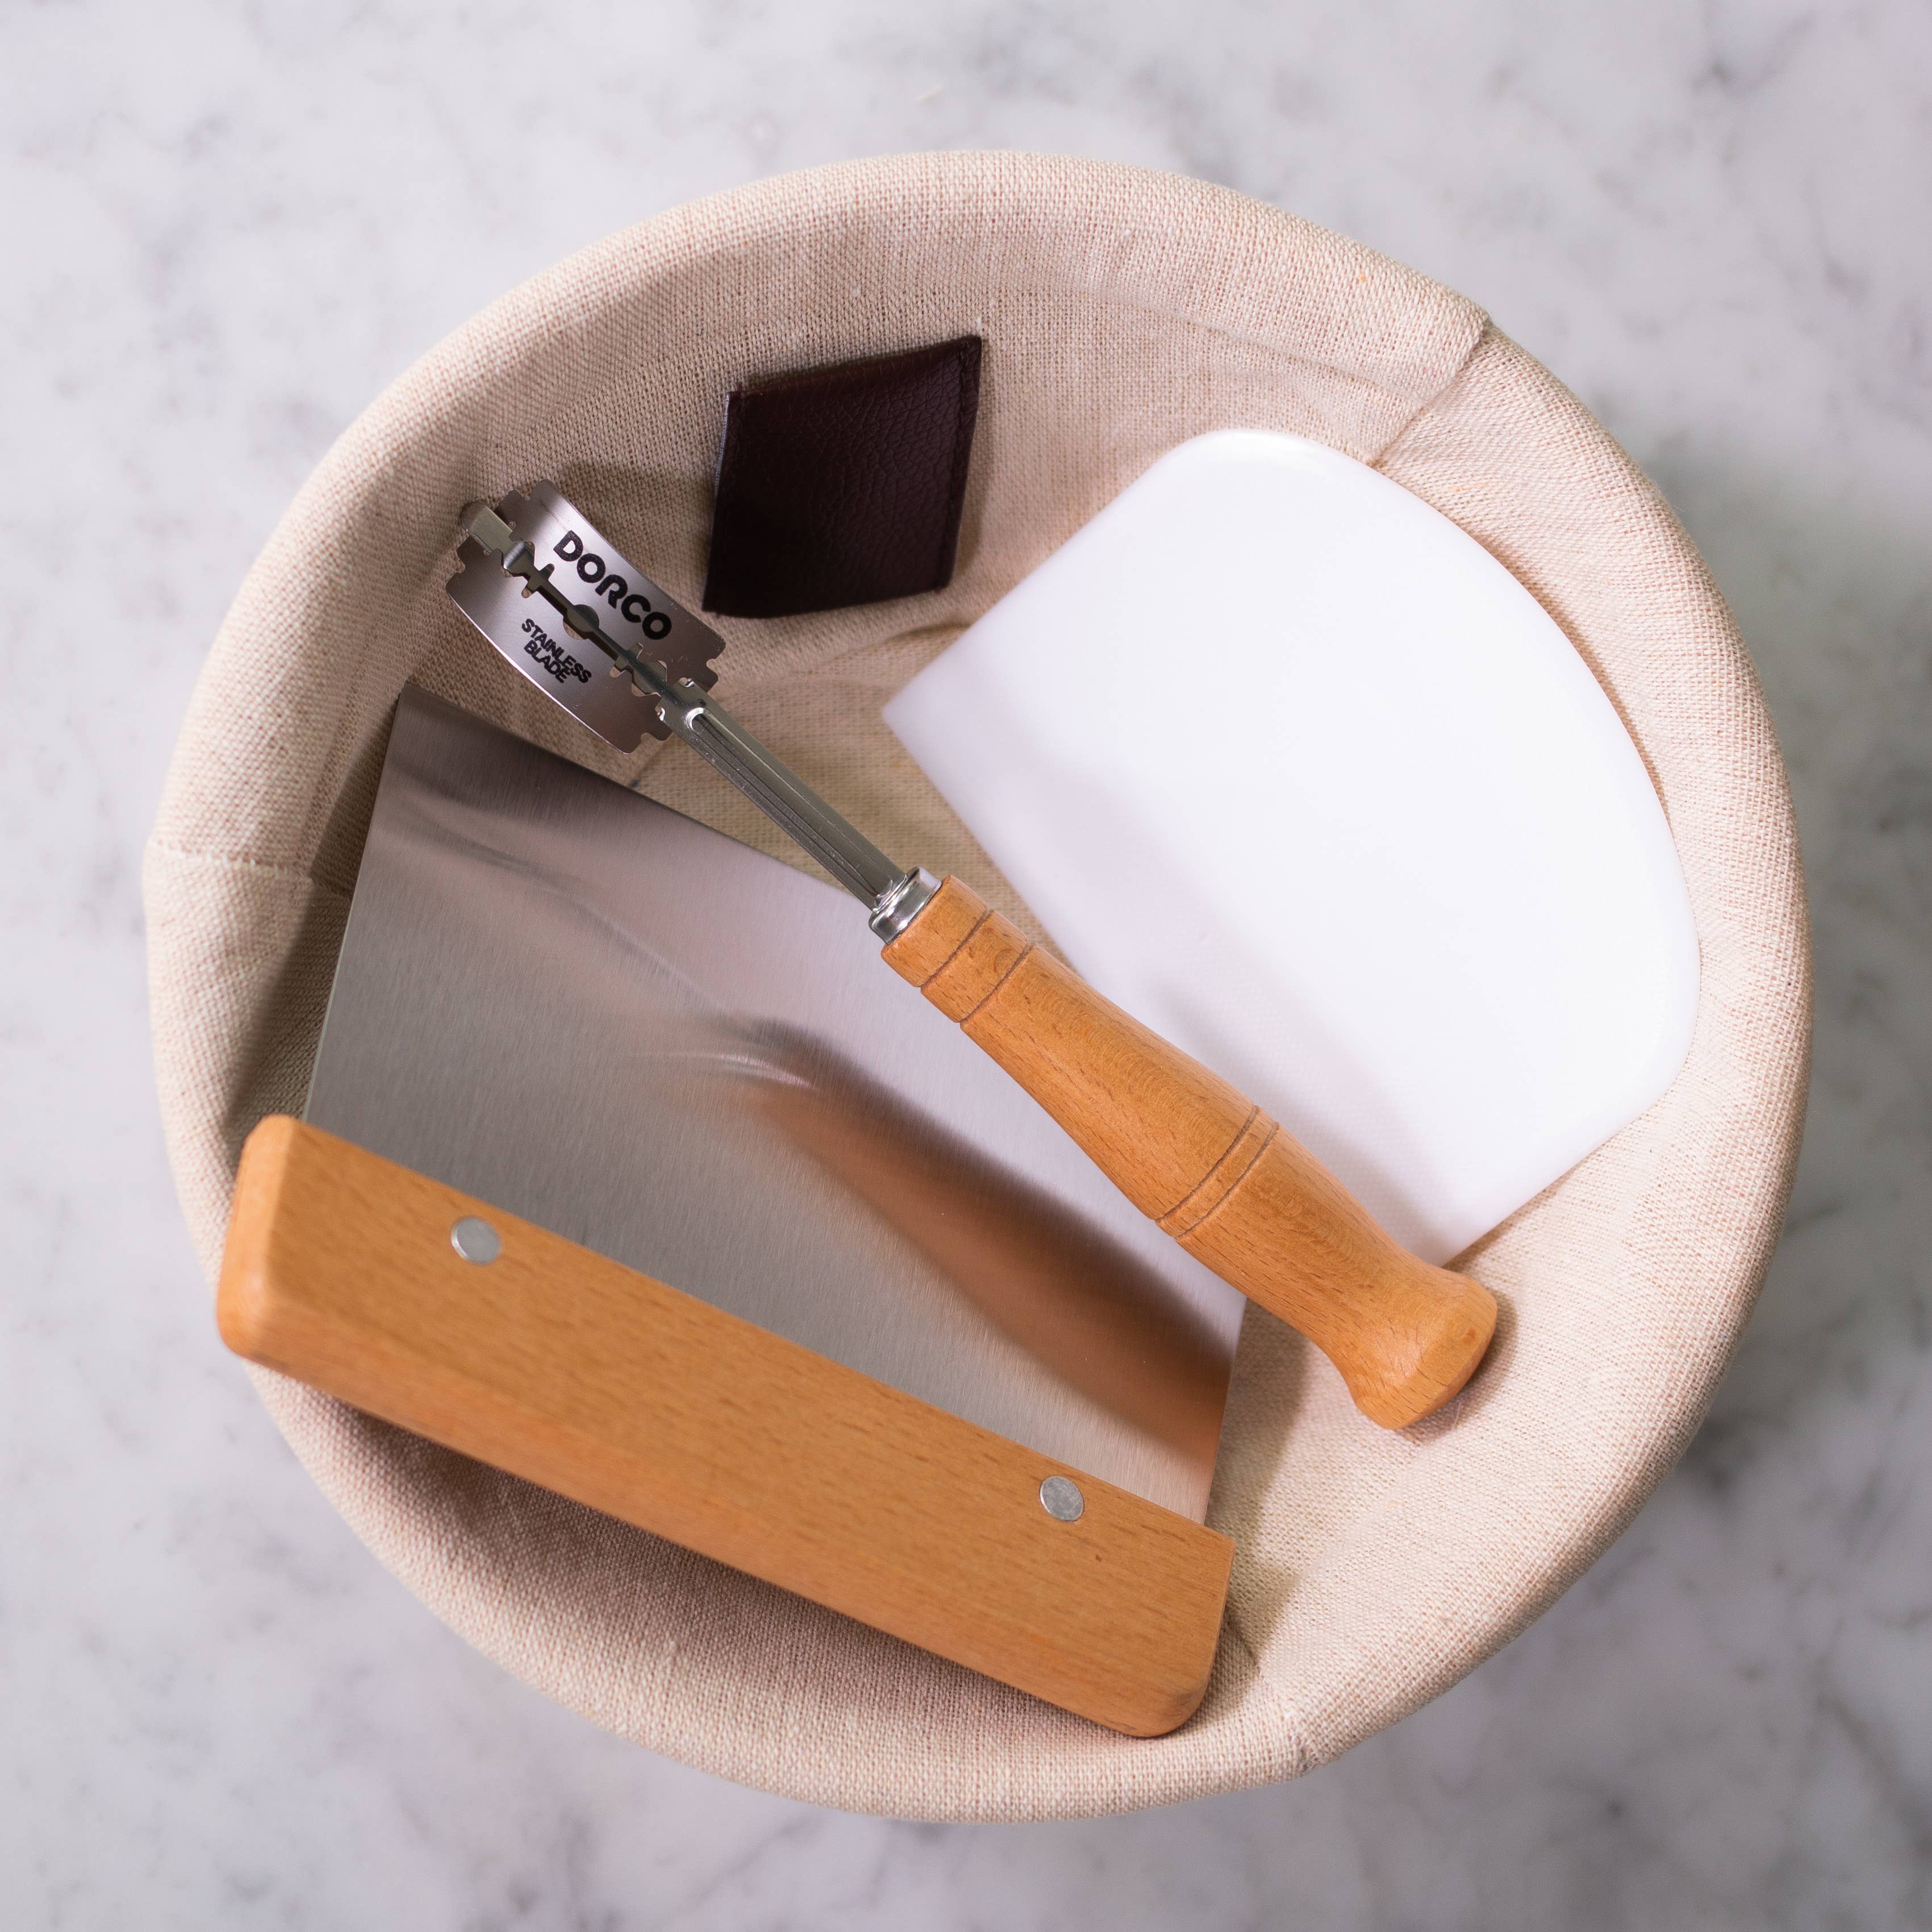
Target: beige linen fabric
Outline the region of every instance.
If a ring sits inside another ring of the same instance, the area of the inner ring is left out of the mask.
[[[260,1392],[297,1454],[372,1550],[458,1631],[508,1668],[610,1730],[728,1777],[823,1803],[933,1819],[1042,1819],[1144,1807],[1288,1776],[1325,1760],[1437,1694],[1532,1619],[1616,1534],[1683,1447],[1724,1367],[1772,1252],[1795,1158],[1808,1066],[1809,963],[1798,851],[1780,754],[1752,672],[1723,602],[1667,506],[1588,412],[1468,302],[1366,249],[1226,190],[1138,170],[1007,154],[902,157],[784,178],[676,211],[602,243],[506,296],[411,369],[346,433],[290,508],[224,623],[190,710],[146,868],[158,1078],[182,1201],[212,1275],[240,1142],[265,1111],[299,1107],[394,700],[406,677],[788,859],[778,837],[682,748],[611,753],[498,662],[444,598],[458,506],[550,475],[682,599],[698,598],[724,395],[744,379],[978,332],[987,340],[983,401],[956,580],[933,596],[770,622],[728,622],[721,696],[887,848],[964,873],[1018,918],[1025,912],[878,722],[881,700],[1168,447],[1210,428],[1258,425],[1310,435],[1382,468],[1490,546],[1546,605],[1612,693],[1668,808],[1697,914],[1703,974],[1696,1043],[1679,1079],[1654,1109],[1478,1245],[1467,1262],[1505,1306],[1495,1357],[1453,1412],[1398,1435],[1360,1418],[1328,1365],[1259,1310],[1249,1311],[1211,1516],[1239,1548],[1217,1674],[1198,1716],[1167,1739],[1122,1738],[265,1373]]]

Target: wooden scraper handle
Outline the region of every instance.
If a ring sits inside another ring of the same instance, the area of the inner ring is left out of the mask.
[[[1361,1412],[1384,1426],[1401,1427],[1431,1413],[1461,1390],[1487,1349],[1497,1317],[1494,1298],[1474,1280],[1423,1262],[1398,1246],[1324,1166],[1240,1092],[1114,1005],[950,875],[882,956],[1034,1096],[1139,1209],[1215,1273],[1307,1336],[1335,1363]]]

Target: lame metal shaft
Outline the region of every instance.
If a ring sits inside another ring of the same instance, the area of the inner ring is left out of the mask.
[[[655,704],[658,718],[814,857],[833,878],[868,907],[873,931],[885,940],[898,936],[931,896],[937,883],[920,868],[902,867],[882,852],[690,678],[674,679],[662,665],[608,633],[593,605],[574,602],[554,584],[551,565],[536,566],[535,552],[491,507],[478,504],[465,514],[468,535],[499,561],[506,574],[524,580],[525,596],[538,596],[555,610],[572,634],[595,644],[624,669]]]

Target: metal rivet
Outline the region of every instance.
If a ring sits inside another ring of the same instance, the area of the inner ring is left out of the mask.
[[[502,1242],[497,1232],[486,1221],[474,1216],[460,1218],[452,1228],[451,1242],[456,1252],[466,1260],[480,1265],[494,1262],[501,1252]]]
[[[1084,1498],[1079,1488],[1072,1480],[1062,1475],[1052,1475],[1043,1480],[1040,1486],[1040,1499],[1046,1512],[1057,1520],[1070,1522],[1079,1520],[1084,1512]]]

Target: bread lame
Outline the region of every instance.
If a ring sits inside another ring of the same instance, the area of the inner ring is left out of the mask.
[[[890,858],[732,718],[710,693],[724,641],[633,565],[552,484],[544,483],[466,509],[452,598],[506,662],[600,736],[626,752],[651,734],[680,738],[775,821],[866,908],[886,964],[919,990],[1034,1098],[1140,1210],[1214,1273],[1309,1337],[1336,1366],[1360,1410],[1383,1426],[1401,1427],[1428,1415],[1459,1393],[1482,1358],[1496,1325],[1494,1298],[1472,1279],[1420,1262],[1389,1237],[1330,1172],[1243,1094],[1106,1000],[952,876],[942,881]]]

